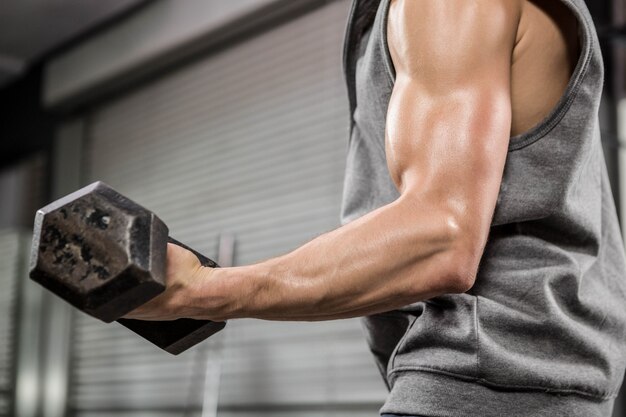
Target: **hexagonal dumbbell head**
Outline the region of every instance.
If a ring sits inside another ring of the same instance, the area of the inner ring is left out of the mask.
[[[106,322],[116,320],[152,298],[164,290],[165,259],[167,244],[168,228],[155,214],[135,203],[101,182],[96,182],[42,208],[36,214],[30,265],[30,277],[81,310]]]

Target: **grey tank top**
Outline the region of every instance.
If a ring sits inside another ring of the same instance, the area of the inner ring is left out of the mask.
[[[543,121],[525,133],[511,137],[503,178],[488,240],[473,289],[466,293],[443,295],[394,311],[362,318],[367,340],[391,394],[381,412],[429,416],[578,416],[582,417],[609,416],[626,367],[626,265],[624,250],[601,145],[598,112],[603,82],[603,65],[597,36],[584,0],[561,0],[578,19],[581,50],[577,65],[560,101]],[[344,46],[344,66],[350,105],[350,131],[341,217],[344,224],[396,199],[399,195],[387,170],[384,141],[385,118],[395,76],[386,41],[386,23],[390,0],[353,0]]]

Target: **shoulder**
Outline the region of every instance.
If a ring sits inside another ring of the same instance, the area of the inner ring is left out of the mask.
[[[524,0],[391,0],[387,23],[387,35],[389,47],[395,65],[407,70],[413,65],[423,63],[436,57],[441,65],[468,64],[493,54],[505,54],[511,52],[515,43]]]
[[[400,18],[395,20],[404,21],[408,23],[423,22],[435,22],[446,25],[453,23],[459,23],[463,25],[475,23],[482,23],[493,27],[498,26],[505,28],[509,27],[519,20],[523,6],[526,0],[448,0],[444,1],[438,0],[390,0],[390,18]]]

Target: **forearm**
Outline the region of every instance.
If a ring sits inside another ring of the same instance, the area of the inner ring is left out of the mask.
[[[211,313],[222,319],[245,317],[278,320],[326,320],[360,316],[393,309],[447,292],[454,279],[451,275],[460,252],[458,231],[453,219],[439,208],[400,197],[396,202],[372,212],[344,226],[316,238],[290,253],[253,265],[208,271],[207,279],[202,282],[208,292],[222,301],[221,311]],[[196,300],[201,313],[202,294],[206,291],[201,289]]]

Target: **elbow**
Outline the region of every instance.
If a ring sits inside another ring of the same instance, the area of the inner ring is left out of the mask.
[[[478,267],[478,262],[471,253],[457,251],[452,254],[453,258],[454,258],[450,264],[444,280],[444,285],[445,293],[464,293],[470,290],[475,284]]]
[[[452,210],[437,207],[427,212],[428,222],[412,222],[420,228],[412,236],[408,248],[420,247],[424,250],[415,258],[416,250],[412,249],[403,250],[412,256],[404,283],[399,290],[401,294],[408,295],[412,302],[440,295],[454,293],[464,293],[468,291],[474,286],[487,237],[490,227],[464,213],[459,213]],[[416,280],[416,275],[423,278]],[[414,207],[408,206],[412,212]]]
[[[459,227],[457,222],[451,223],[455,225],[450,235],[448,250],[443,260],[442,286],[445,293],[464,293],[470,290],[474,286],[476,279],[486,240],[487,233],[477,233],[476,228],[466,227]]]

